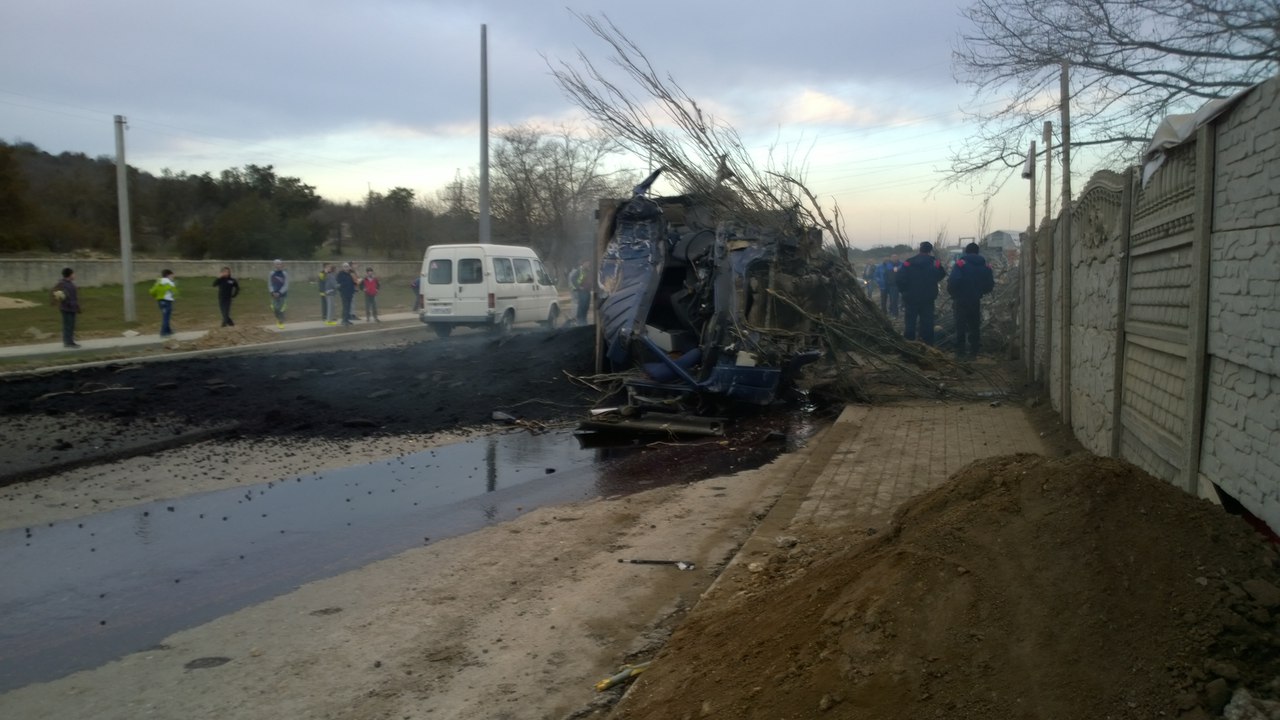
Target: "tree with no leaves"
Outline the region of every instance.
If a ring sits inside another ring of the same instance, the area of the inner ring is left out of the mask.
[[[629,172],[604,170],[609,156],[618,152],[618,144],[598,131],[582,131],[566,126],[545,130],[523,124],[500,131],[492,157],[492,205],[497,229],[514,241],[534,247],[544,259],[560,267],[572,267],[582,258],[591,255],[590,243],[595,231],[593,217],[598,198],[622,196],[636,181]]]
[[[960,38],[953,56],[956,78],[974,89],[973,117],[980,128],[953,156],[947,182],[958,183],[984,178],[997,188],[1021,165],[1029,142],[1040,137],[1044,121],[1057,118],[1060,75],[1064,61],[1070,68],[1071,149],[1094,148],[1099,162],[1130,164],[1166,115],[1192,111],[1208,100],[1226,98],[1280,71],[1280,0],[979,0],[962,12],[972,25]]]

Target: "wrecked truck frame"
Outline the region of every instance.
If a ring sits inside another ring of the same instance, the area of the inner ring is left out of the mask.
[[[661,168],[638,186],[630,200],[601,202],[596,304],[598,370],[624,374],[625,405],[595,412],[583,429],[722,435],[724,420],[713,416],[739,406],[763,406],[776,402],[804,365],[824,355],[816,319],[827,313],[834,302],[834,257],[823,249],[821,230],[804,227],[793,212],[780,211],[759,215],[749,222],[740,217],[727,217],[723,207],[692,196],[650,197],[647,192]]]

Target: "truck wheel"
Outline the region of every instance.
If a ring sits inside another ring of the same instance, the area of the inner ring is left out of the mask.
[[[560,313],[558,305],[552,305],[549,311],[546,325],[549,330],[554,330],[557,325]]]
[[[434,323],[432,327],[437,337],[446,338],[450,336],[453,326],[445,323]]]

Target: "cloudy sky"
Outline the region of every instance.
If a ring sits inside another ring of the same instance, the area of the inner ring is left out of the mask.
[[[583,121],[552,79],[546,59],[573,62],[579,49],[602,65],[608,51],[570,11],[609,17],[642,49],[660,72],[669,74],[762,153],[772,147],[805,163],[811,189],[838,202],[854,245],[931,240],[944,228],[949,239],[977,234],[980,199],[953,190],[932,195],[953,148],[968,135],[961,112],[970,97],[951,77],[950,53],[963,26],[962,0],[897,0],[881,3],[817,0],[801,3],[701,0],[585,4],[536,0],[221,0],[215,3],[150,0],[5,0],[0,21],[0,139],[33,143],[45,151],[115,155],[113,115],[128,118],[127,161],[147,171],[217,172],[246,164],[273,165],[280,174],[299,177],[329,200],[358,200],[368,191],[403,186],[429,197],[456,175],[478,168],[480,26],[488,25],[490,126]],[[1028,187],[1016,178],[992,201],[991,228],[1021,229],[1027,222]],[[643,171],[643,158],[626,160]]]

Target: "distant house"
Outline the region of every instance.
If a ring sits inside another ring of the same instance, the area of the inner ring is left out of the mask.
[[[993,265],[1006,267],[1018,265],[1020,258],[1020,247],[1025,233],[1020,231],[996,230],[985,236],[980,243]]]
[[[1004,251],[1013,250],[1020,248],[1024,233],[1020,231],[1001,230],[997,230],[990,233],[983,238],[982,244],[991,249],[999,249]]]

